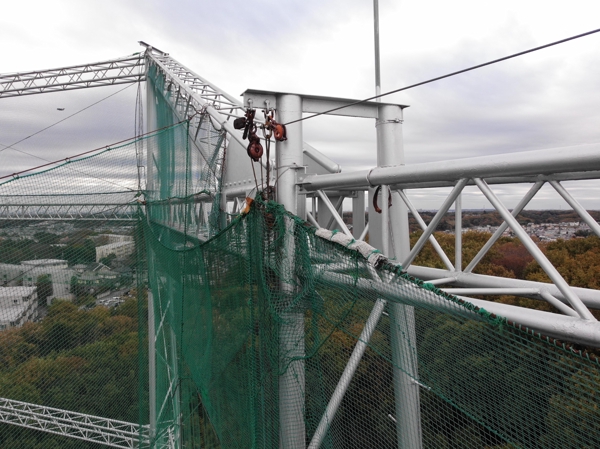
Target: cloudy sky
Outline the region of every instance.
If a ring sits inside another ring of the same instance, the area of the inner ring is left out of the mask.
[[[156,46],[234,96],[250,88],[364,99],[374,94],[373,0],[238,1],[92,0],[33,1],[5,4],[0,19],[0,40],[3,44],[0,73],[45,69],[110,59],[143,50],[136,42],[142,40]],[[513,60],[387,97],[384,101],[411,105],[405,112],[405,148],[407,164],[600,142],[600,33]],[[600,5],[597,0],[562,1],[554,0],[529,0],[494,2],[470,0],[441,1],[380,0],[382,87],[383,92],[600,27]],[[7,174],[133,136],[136,88],[119,86],[0,100],[0,150],[106,97],[102,102],[53,127],[0,152],[0,175]],[[375,166],[375,131],[373,122],[365,119],[321,118],[305,122],[305,140],[331,157],[347,171]],[[600,209],[598,190],[590,190],[594,183],[572,185],[574,195],[588,208]],[[546,187],[532,207],[567,207]],[[435,208],[442,196],[433,191],[429,198],[414,194],[420,208]],[[507,205],[515,205],[524,186],[503,190]],[[480,195],[467,194],[464,207],[486,207]]]

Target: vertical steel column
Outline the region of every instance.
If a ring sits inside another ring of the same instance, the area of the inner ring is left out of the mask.
[[[462,193],[458,195],[455,201],[455,270],[458,272],[462,271]]]
[[[155,324],[154,313],[153,294],[149,289],[147,302],[148,312],[148,347],[149,375],[149,434],[150,442],[154,438],[156,429],[156,365],[155,342]]]
[[[157,117],[156,106],[157,108],[154,83],[150,81],[146,73],[146,132],[148,133],[157,129]],[[153,171],[154,171],[151,146],[146,144],[147,150],[146,184],[146,190],[151,192],[154,188],[153,179]],[[146,72],[148,72],[149,64],[147,59],[146,64]]]
[[[380,67],[380,60],[379,37],[379,9],[378,0],[373,0],[374,14],[374,33],[375,55],[375,73],[376,95],[378,96],[381,92]],[[381,101],[378,97],[376,101]]]
[[[421,449],[422,445],[419,390],[415,381],[418,377],[418,362],[416,356],[416,338],[413,307],[397,304],[390,304],[392,321],[391,332],[392,355],[394,366],[394,384],[397,442],[399,448]],[[376,123],[377,133],[378,166],[404,165],[402,126],[403,118],[402,110],[399,106],[383,105],[379,107],[379,116]],[[410,253],[408,210],[404,202],[396,202],[389,209],[389,221],[382,220],[381,228],[382,237],[389,233],[393,238],[393,247],[381,248],[389,256],[392,249],[397,259],[402,260]],[[385,195],[380,199],[382,209],[387,207],[389,189],[384,188]]]
[[[280,332],[280,356],[287,367],[279,379],[280,449],[304,449],[306,445],[305,439],[304,402],[305,380],[305,367],[302,358],[305,354],[304,331],[304,312],[300,310],[290,310],[286,304],[282,304],[282,322]],[[297,170],[303,166],[303,154],[302,121],[287,126],[287,141],[277,143],[276,162],[278,182],[276,191],[277,199],[290,213],[297,214],[299,209],[299,199],[297,183]],[[297,95],[282,94],[277,96],[277,112],[279,121],[285,123],[302,118],[302,98]],[[284,272],[293,273],[294,253],[294,233],[286,233],[285,250],[286,254],[283,263],[287,265]],[[291,295],[295,293],[289,283],[280,286]],[[288,363],[289,358],[296,358],[294,362]]]
[[[149,397],[149,421],[150,427],[149,432],[150,442],[154,438],[156,429],[156,358],[154,310],[153,294],[148,288],[148,341]],[[146,132],[150,132],[157,129],[157,123],[156,100],[154,88],[154,83],[149,80],[148,75],[149,64],[146,58]],[[151,145],[146,145],[147,151],[146,160],[146,199],[148,199],[148,192],[152,192],[155,187],[153,181],[153,161]]]
[[[355,239],[359,239],[362,233],[365,228],[365,192],[361,190],[358,190],[355,197],[352,202],[352,232]]]

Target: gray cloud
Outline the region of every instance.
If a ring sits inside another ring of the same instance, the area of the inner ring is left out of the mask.
[[[360,98],[373,94],[372,10],[370,2],[330,0],[280,3],[273,0],[221,2],[217,5],[189,0],[167,3],[163,1],[109,0],[92,4],[63,0],[50,4],[39,2],[28,3],[27,28],[8,18],[24,14],[24,6],[12,5],[0,22],[0,38],[14,43],[5,48],[0,73],[48,68],[109,59],[142,50],[136,40],[144,40],[173,55],[176,59],[234,96],[249,88]],[[600,99],[597,46],[599,36],[595,36],[395,95],[383,100],[411,105],[405,112],[405,149],[408,163],[467,157],[598,142],[598,103]],[[395,3],[383,0],[381,4],[383,89],[390,90],[593,28],[597,11],[592,0],[578,5],[578,14],[567,15],[559,2],[544,2],[544,17],[535,12],[535,3],[509,2],[491,6],[461,0],[451,6],[444,2],[421,4]],[[57,159],[132,136],[135,86],[123,93],[15,147],[47,159]],[[0,100],[0,143],[10,144],[112,92],[105,88]],[[305,123],[305,139],[344,166],[344,172],[375,165],[375,129],[372,121],[321,117]],[[0,175],[44,162],[10,150],[0,152]],[[541,192],[539,204],[558,204],[555,196]],[[591,203],[588,187],[576,192]],[[466,9],[474,19],[466,20]],[[66,107],[63,114],[55,108]]]

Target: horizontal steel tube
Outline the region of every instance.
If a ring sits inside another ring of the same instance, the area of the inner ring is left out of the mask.
[[[600,348],[600,322],[531,309],[465,297],[463,299],[477,306],[530,329],[551,337]],[[406,285],[404,291],[404,295],[400,295],[394,285],[363,279],[356,281],[351,276],[328,272],[323,274],[323,280],[330,283],[346,286],[351,282],[356,290],[378,297],[411,305],[431,308],[456,314],[477,320],[483,319],[474,313],[467,310],[461,311],[461,307],[446,299],[432,294],[428,295],[422,295],[422,288],[416,285]]]
[[[600,348],[600,323],[597,321],[585,320],[577,317],[561,315],[548,312],[482,300],[466,297],[460,297],[463,299],[490,312],[542,334],[550,337]]]
[[[411,265],[406,271],[411,275],[424,280],[432,280],[452,277],[456,279],[452,286],[461,287],[492,288],[534,288],[542,291],[546,291],[564,303],[569,303],[560,291],[553,284],[523,280],[497,277],[493,276],[468,273],[463,272],[459,273],[442,269]],[[596,309],[600,309],[600,290],[587,289],[578,287],[571,287],[586,306]],[[538,299],[534,295],[533,299]],[[530,297],[528,294],[523,296]]]
[[[526,294],[531,295],[536,295],[540,293],[539,289],[533,288],[441,288],[441,290],[445,291],[454,295],[462,295],[466,294],[479,295],[522,295]]]
[[[302,182],[304,189],[312,191],[333,188],[351,187],[356,188],[366,188],[370,186],[406,184],[422,185],[428,183],[452,182],[464,178],[477,178],[498,177],[499,173],[507,177],[532,176],[569,172],[583,172],[600,170],[600,144],[588,144],[578,146],[469,158],[417,164],[387,167],[380,167],[348,173],[306,176]]]
[[[578,296],[572,291],[570,286],[537,245],[520,225],[516,219],[504,205],[499,200],[486,183],[481,178],[474,178],[475,181],[481,191],[492,204],[501,216],[509,225],[521,242],[547,275],[562,293],[572,307],[578,312],[581,317],[589,320],[596,321],[596,319],[582,302]]]
[[[442,288],[441,290],[454,295],[504,295],[527,296],[540,296],[556,308],[562,313],[569,316],[579,317],[577,312],[545,291],[541,291],[535,288]]]

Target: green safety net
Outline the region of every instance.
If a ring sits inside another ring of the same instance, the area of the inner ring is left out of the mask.
[[[126,447],[145,438],[147,415],[147,364],[145,336],[147,319],[143,318],[147,312],[142,230],[139,217],[144,198],[138,181],[142,162],[141,154],[172,134],[169,129],[154,135],[94,151],[2,180],[0,187],[0,446],[4,449],[29,448],[77,448]]]
[[[335,237],[319,236],[314,228],[284,211],[280,204],[255,201],[246,215],[236,217],[224,231],[204,243],[147,220],[144,226],[148,251],[149,283],[153,295],[156,342],[156,447],[165,447],[174,440],[182,447],[247,448],[308,447],[311,441],[320,447],[531,448],[591,448],[600,445],[600,413],[598,403],[600,367],[596,359],[465,303],[403,273],[400,268],[373,254],[355,249],[356,243]],[[346,369],[354,351],[367,344],[352,376]],[[337,386],[338,409],[325,413]],[[321,437],[313,441],[321,422]],[[338,386],[349,380],[345,389]]]
[[[600,364],[585,348],[558,342],[466,303],[410,276],[365,243],[355,242],[340,233],[317,230],[276,203],[257,199],[247,201],[243,211],[227,208],[220,191],[227,141],[202,110],[185,122],[167,108],[169,91],[159,73],[149,70],[149,80],[156,96],[158,132],[0,183],[0,281],[0,448],[59,448],[136,447],[163,448],[495,448],[600,448]],[[133,425],[120,441],[94,439],[91,432],[63,436],[77,419],[109,429]],[[69,411],[89,418],[65,417]]]

